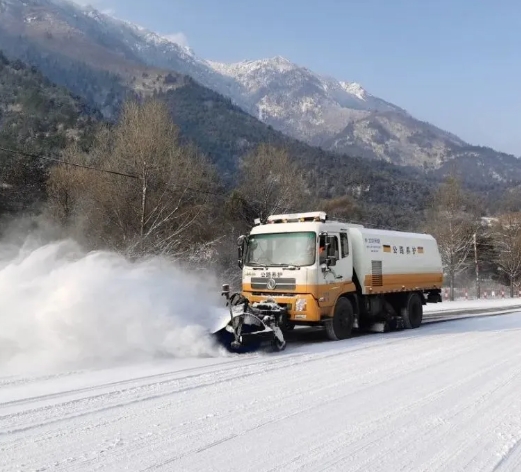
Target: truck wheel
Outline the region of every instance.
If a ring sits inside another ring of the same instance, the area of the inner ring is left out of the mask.
[[[353,308],[351,303],[347,298],[341,297],[337,302],[334,313],[333,318],[326,321],[325,325],[327,336],[332,340],[342,340],[350,337],[352,331],[354,320]]]
[[[420,297],[417,293],[410,293],[406,300],[406,306],[402,308],[401,312],[405,328],[412,329],[418,328],[421,325],[423,317],[423,306]]]

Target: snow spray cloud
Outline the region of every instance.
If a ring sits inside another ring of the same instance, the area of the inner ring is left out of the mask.
[[[68,240],[35,247],[14,248],[0,243],[0,373],[13,369],[31,369],[82,368],[131,361],[146,360],[157,357],[203,357],[225,355],[212,341],[208,334],[215,326],[225,304],[215,282],[188,274],[166,260],[157,259],[133,263],[117,254],[109,252],[83,253],[78,245]]]

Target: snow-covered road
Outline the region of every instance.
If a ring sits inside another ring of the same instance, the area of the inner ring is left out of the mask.
[[[337,470],[342,471],[521,471],[521,313],[426,324],[417,330],[367,335],[340,342],[301,342],[291,345],[283,353],[220,358],[172,359],[88,371],[84,370],[36,376],[0,377],[0,471],[86,470],[245,471]]]

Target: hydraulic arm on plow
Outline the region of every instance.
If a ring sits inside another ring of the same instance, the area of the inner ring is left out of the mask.
[[[229,285],[225,284],[221,293],[227,300],[226,304],[229,309],[230,319],[226,326],[214,333],[218,342],[224,346],[231,352],[242,353],[256,351],[260,349],[265,349],[273,351],[280,351],[285,349],[286,343],[280,326],[284,324],[287,314],[286,309],[280,306],[273,300],[269,299],[251,304],[241,293],[231,293]]]

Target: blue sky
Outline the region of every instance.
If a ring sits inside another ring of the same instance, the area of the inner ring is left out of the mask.
[[[359,82],[371,93],[406,109],[418,119],[425,120],[454,133],[473,144],[491,146],[498,150],[521,156],[521,2],[517,0],[319,0],[146,0],[78,0],[82,3],[90,3],[102,10],[109,10],[116,16],[139,24],[162,34],[175,34],[182,40],[186,40],[197,55],[209,59],[228,62],[281,55],[316,72],[344,80]]]

